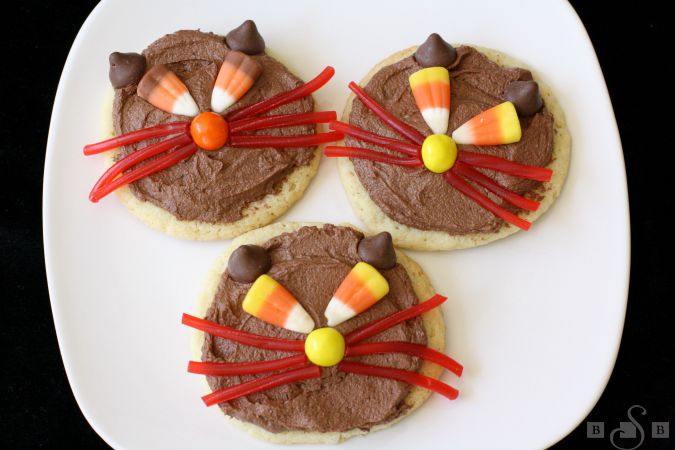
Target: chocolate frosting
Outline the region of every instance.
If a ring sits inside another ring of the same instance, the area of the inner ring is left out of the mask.
[[[230,31],[226,36],[226,44],[233,50],[240,51],[249,55],[253,55],[261,53],[265,50],[265,41],[258,31],[256,24],[251,20],[246,20],[238,27]]]
[[[109,73],[109,78],[114,88],[120,88],[132,84],[138,83],[145,71],[146,67],[146,61],[144,56],[136,53],[127,53],[113,52],[109,57],[109,62],[110,66]]]
[[[369,429],[375,425],[393,420],[407,410],[404,400],[410,391],[410,386],[404,383],[378,378],[338,373],[335,367],[322,368],[322,378],[299,382],[243,397],[220,405],[225,413],[244,421],[253,423],[273,432],[293,430],[326,432],[345,431],[356,428]],[[291,292],[314,320],[317,327],[326,327],[325,309],[336,289],[355,264],[360,261],[356,248],[364,235],[350,228],[327,225],[322,228],[306,227],[294,232],[280,235],[263,244],[270,254],[272,265],[268,273]],[[258,320],[243,311],[240,305],[251,285],[236,282],[226,272],[222,278],[212,305],[207,312],[206,318],[224,325],[267,336],[304,340],[305,335],[282,329]],[[334,328],[345,334],[367,323],[418,303],[409,278],[404,267],[397,265],[391,269],[382,271],[390,286],[390,293],[369,309]],[[207,335],[202,350],[202,361],[235,362],[269,360],[291,355],[287,353],[253,348]],[[396,326],[368,340],[371,341],[403,341],[426,344],[426,335],[420,319],[416,318]],[[364,363],[417,371],[421,362],[416,357],[394,353],[353,358]],[[242,383],[263,375],[236,377],[206,377],[211,389],[216,390]]]
[[[362,239],[358,246],[358,253],[362,260],[370,264],[378,269],[389,269],[395,266],[396,262],[396,255],[391,234],[388,232],[381,232],[381,233]]]
[[[531,80],[527,81],[514,81],[505,86],[503,98],[513,103],[519,116],[531,116],[540,110],[544,104],[539,89],[538,82]]]
[[[423,44],[419,46],[414,55],[415,61],[423,67],[447,67],[454,63],[457,56],[457,52],[455,48],[444,40],[441,36],[436,33],[432,33]]]
[[[442,176],[421,168],[406,168],[374,162],[352,159],[355,171],[371,199],[393,220],[418,229],[443,231],[453,235],[497,232],[505,223],[448,185]],[[473,48],[462,46],[457,49],[457,61],[449,68],[451,79],[451,109],[448,134],[475,115],[502,102],[502,94],[509,83],[516,80],[532,80],[532,74],[526,69],[501,67]],[[412,56],[384,68],[374,75],[365,87],[365,91],[396,117],[427,135],[431,134],[416,105],[408,83],[408,76],[421,68]],[[490,154],[529,165],[545,166],[550,163],[553,150],[553,118],[545,107],[531,117],[521,117],[522,139],[518,143],[496,146],[484,146],[458,145],[459,150]],[[380,135],[401,139],[366,108],[359,100],[355,98],[349,120],[351,124]],[[505,187],[532,199],[540,195],[540,183],[486,170],[479,170]],[[348,137],[345,145],[365,147],[393,153]],[[517,210],[482,188],[476,187],[494,201],[515,213]]]
[[[266,249],[256,245],[242,245],[235,250],[231,255],[228,261],[228,273],[233,280],[245,283],[252,283],[261,275],[267,272],[271,265],[271,261]]]
[[[181,220],[197,220],[209,223],[229,223],[241,219],[243,210],[251,203],[278,192],[284,179],[296,168],[310,163],[314,155],[314,147],[293,149],[236,149],[225,147],[217,151],[200,151],[182,162],[131,184],[131,192],[141,200],[150,202],[168,211]],[[203,112],[210,109],[211,92],[220,66],[228,49],[223,38],[214,34],[195,31],[181,31],[159,38],[143,52],[149,67],[163,63],[180,77]],[[136,84],[116,90],[113,108],[113,122],[116,134],[121,134],[162,123],[187,119],[161,111],[136,95]],[[251,56],[264,68],[261,76],[247,94],[229,109],[235,109],[292,89],[304,83],[280,63],[266,54]],[[281,114],[309,112],[313,110],[313,100],[309,97],[275,109],[265,114]],[[254,134],[277,135],[298,135],[315,133],[315,128],[310,125],[256,131]],[[157,141],[151,140],[140,144],[123,147],[122,156]]]

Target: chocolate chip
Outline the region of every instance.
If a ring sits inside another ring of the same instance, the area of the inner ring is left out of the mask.
[[[136,83],[142,78],[146,68],[146,61],[144,56],[137,53],[127,53],[113,52],[109,57],[110,68],[109,71],[109,78],[111,83],[114,88],[119,88]]]
[[[233,252],[230,257],[228,263],[228,272],[232,279],[239,282],[246,283],[250,283],[254,281],[261,275],[267,272],[271,266],[271,261],[266,249],[256,245],[242,245]]]
[[[505,87],[503,97],[504,99],[513,103],[519,116],[530,116],[542,109],[543,103],[537,82],[529,80],[531,81],[514,81],[510,83]]]
[[[442,39],[437,33],[432,33],[426,40],[417,50],[414,55],[415,60],[423,67],[448,67],[454,62],[457,56],[456,49],[451,45]]]
[[[387,232],[382,232],[373,236],[362,239],[358,245],[358,253],[361,259],[378,269],[388,269],[393,268],[396,264],[396,256],[392,240],[392,236]]]
[[[253,55],[261,53],[265,50],[265,42],[264,40],[258,31],[256,24],[251,20],[247,20],[238,27],[230,31],[225,37],[226,43],[230,49],[243,52],[249,55]]]

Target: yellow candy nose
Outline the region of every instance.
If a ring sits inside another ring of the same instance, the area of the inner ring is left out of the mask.
[[[427,137],[423,142],[421,152],[422,160],[425,166],[429,171],[437,173],[443,173],[453,167],[457,157],[457,147],[455,141],[450,137],[444,134],[434,134]]]
[[[337,365],[343,359],[345,351],[345,341],[343,336],[334,328],[327,327],[317,329],[311,332],[307,337],[305,343],[305,352],[309,360],[313,363],[319,366],[326,367]]]

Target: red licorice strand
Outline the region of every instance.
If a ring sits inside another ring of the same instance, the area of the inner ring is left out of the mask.
[[[399,369],[386,367],[367,365],[349,361],[343,361],[338,366],[338,370],[343,372],[361,375],[393,379],[424,388],[440,394],[451,400],[457,399],[459,393],[456,389],[435,379],[415,372]]]
[[[402,353],[418,357],[436,364],[445,368],[458,376],[462,376],[463,366],[455,360],[444,354],[430,348],[424,345],[407,342],[375,342],[373,343],[365,343],[347,347],[345,357],[351,357],[387,353]]]
[[[270,147],[277,148],[293,148],[308,147],[338,141],[344,137],[341,133],[333,132],[312,134],[300,136],[277,136],[255,135],[236,135],[230,137],[229,146],[233,147],[258,148]]]
[[[190,327],[207,333],[216,336],[246,345],[254,347],[272,350],[291,352],[304,352],[304,341],[298,340],[293,340],[269,337],[262,336],[235,329],[206,320],[195,317],[184,313],[182,317],[182,323]]]
[[[320,378],[321,374],[321,370],[319,366],[313,365],[308,366],[268,376],[255,379],[244,383],[217,391],[202,397],[202,399],[207,406],[230,401],[243,396],[270,389],[282,385],[314,378]]]
[[[269,372],[300,367],[306,365],[307,359],[306,354],[298,354],[289,357],[268,361],[241,362],[235,363],[204,362],[190,361],[187,370],[189,373],[216,376],[236,376]]]
[[[353,331],[346,336],[345,339],[347,345],[355,344],[394,326],[400,323],[425,313],[437,307],[447,300],[447,297],[436,294],[428,300],[375,321],[365,325]]]
[[[402,158],[394,156],[368,149],[352,147],[332,146],[327,146],[324,150],[324,154],[328,157],[347,157],[367,160],[406,167],[419,167],[424,164],[417,158]]]
[[[470,180],[512,204],[522,209],[530,211],[535,211],[541,206],[539,202],[525,198],[514,192],[499,185],[493,180],[464,163],[457,160],[452,170],[456,173]]]
[[[523,230],[527,231],[531,227],[531,223],[511,213],[495,203],[487,197],[475,189],[459,176],[451,170],[444,173],[444,177],[449,184],[482,207],[507,222]]]
[[[420,148],[418,146],[402,141],[377,135],[366,131],[357,127],[338,121],[331,121],[329,124],[329,128],[335,131],[342,132],[343,134],[352,136],[360,140],[386,148],[409,156],[418,157]]]
[[[108,183],[103,185],[97,191],[92,191],[89,198],[93,202],[97,202],[102,198],[121,187],[174,165],[192,155],[198,150],[197,146],[191,142],[151,161],[135,168],[123,175]]]
[[[231,134],[239,132],[246,132],[269,128],[294,126],[299,125],[326,123],[336,119],[336,111],[320,111],[318,112],[286,114],[269,116],[246,118],[248,119],[242,119],[229,123],[229,130]]]
[[[495,156],[465,151],[458,152],[458,160],[470,165],[493,170],[517,177],[538,181],[546,182],[550,181],[553,173],[551,169],[541,167],[522,164],[511,161]]]
[[[105,184],[111,181],[118,175],[122,173],[131,167],[149,158],[174,148],[178,146],[186,144],[191,141],[191,137],[186,134],[182,134],[145,147],[134,152],[128,155],[116,162],[101,176],[92,189],[90,197]]]
[[[387,111],[373,99],[360,87],[355,82],[350,82],[349,87],[362,102],[377,116],[394,130],[414,143],[420,145],[424,142],[424,137],[419,131],[400,121]]]
[[[124,134],[104,141],[92,144],[86,145],[83,150],[85,155],[91,155],[101,153],[122,146],[157,137],[161,137],[189,131],[190,121],[183,121],[158,125]]]
[[[290,91],[284,92],[267,99],[254,104],[243,107],[229,113],[225,118],[229,121],[233,121],[244,118],[263,113],[275,108],[305,97],[311,94],[322,87],[331,79],[335,72],[333,67],[328,66],[322,72],[309,82]]]

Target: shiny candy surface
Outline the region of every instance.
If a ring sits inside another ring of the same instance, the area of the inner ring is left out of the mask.
[[[223,117],[218,114],[211,112],[203,112],[193,119],[190,128],[190,133],[195,143],[202,149],[210,151],[217,150],[223,147],[227,141],[229,136],[229,126]]]
[[[436,173],[443,173],[453,167],[457,157],[457,146],[454,140],[450,137],[444,134],[435,134],[427,137],[422,146],[421,154],[424,165],[430,171]]]
[[[345,340],[341,333],[333,328],[327,327],[317,329],[311,332],[307,337],[305,343],[305,352],[309,360],[313,363],[319,366],[326,367],[333,366],[342,361],[345,353]]]

